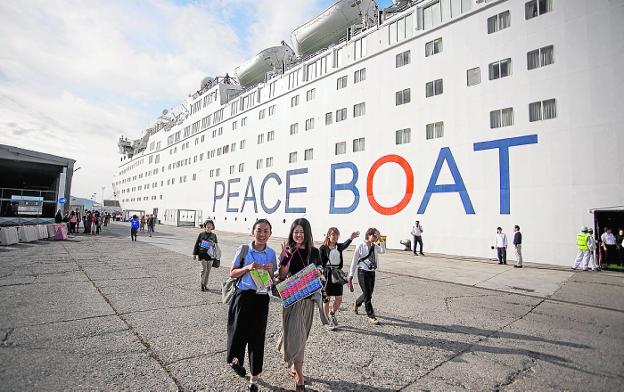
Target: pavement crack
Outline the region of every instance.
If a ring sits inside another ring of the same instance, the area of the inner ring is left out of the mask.
[[[494,386],[494,391],[499,391],[503,388],[512,384],[521,376],[529,371],[537,364],[537,360],[534,358],[530,358],[524,365],[522,368],[516,370],[508,375],[506,379],[501,383]]]
[[[151,346],[147,339],[138,332],[134,328],[118,311],[107,296],[106,296],[91,278],[82,267],[82,266],[73,256],[64,243],[63,246],[68,254],[74,259],[74,261],[78,267],[91,283],[97,292],[113,311],[116,316],[123,322],[142,345],[143,345],[147,352],[149,357],[155,361],[167,375],[176,386],[179,391],[184,391],[181,382],[172,373],[157,353]]]
[[[220,350],[215,352],[209,353],[203,353],[186,357],[177,359],[166,363],[164,364],[167,366],[178,363],[184,361],[197,358],[204,357],[210,358],[215,356],[219,354],[227,353],[227,349],[223,349],[225,350]]]
[[[4,335],[1,341],[2,346],[4,346],[5,347],[10,345],[10,343],[8,343],[8,339],[15,329],[16,328],[10,328]]]

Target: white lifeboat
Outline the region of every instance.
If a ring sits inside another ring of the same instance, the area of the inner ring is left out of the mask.
[[[358,24],[365,20],[375,19],[377,10],[377,5],[375,0],[339,0],[316,17],[293,31],[291,35],[291,40],[296,53],[301,56],[307,54],[312,53],[327,47],[345,37],[347,29],[354,24]]]
[[[284,64],[288,65],[294,58],[294,51],[282,41],[282,45],[268,48],[263,50],[255,56],[235,69],[235,73],[241,85],[245,87],[254,85],[264,81],[266,73],[282,68]]]

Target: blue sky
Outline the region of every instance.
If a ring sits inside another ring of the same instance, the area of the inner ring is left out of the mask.
[[[290,32],[335,2],[328,0],[298,0],[289,2],[281,0],[145,0],[138,2],[115,0],[103,2],[75,2],[67,0],[31,0],[27,6],[20,2],[8,1],[0,2],[0,136],[0,144],[8,144],[76,159],[81,169],[74,177],[72,194],[80,196],[100,195],[101,186],[105,186],[104,197],[111,197],[112,174],[120,158],[116,145],[119,136],[140,137],[162,111],[181,103],[189,93],[197,90],[202,77],[225,74],[264,48],[278,44],[282,39],[290,44]],[[391,4],[391,0],[377,0],[382,9]]]

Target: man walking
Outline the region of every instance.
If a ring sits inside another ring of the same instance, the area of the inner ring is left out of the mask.
[[[423,228],[422,227],[419,222],[420,221],[415,221],[415,223],[413,227],[412,226],[411,235],[412,235],[414,239],[413,250],[414,255],[418,255],[417,248],[417,244],[420,244],[420,255],[424,256],[423,249],[422,233],[424,232]]]
[[[513,244],[515,248],[517,259],[517,263],[513,266],[516,268],[522,268],[522,263],[523,263],[521,247],[522,247],[522,235],[520,231],[520,227],[517,225],[515,225],[514,228]]]
[[[505,233],[503,233],[501,227],[497,227],[497,231],[495,245],[497,251],[497,255],[499,264],[507,264],[506,259],[507,238]]]
[[[583,260],[582,266],[584,271],[587,271],[589,267],[591,260],[591,271],[598,271],[601,269],[596,264],[594,255],[596,248],[596,241],[593,236],[593,229],[589,228],[588,231],[588,237],[587,244],[588,250]]]
[[[572,268],[574,270],[578,269],[582,262],[586,257],[589,251],[588,242],[590,237],[591,237],[588,233],[588,227],[582,227],[580,232],[577,236],[577,243],[578,251],[577,256],[573,265]],[[588,267],[584,266],[584,271]]]

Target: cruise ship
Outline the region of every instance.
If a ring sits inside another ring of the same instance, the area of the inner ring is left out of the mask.
[[[609,0],[433,0],[397,1],[381,11],[374,0],[340,0],[292,32],[290,45],[284,42],[263,51],[235,69],[200,81],[199,89],[157,118],[139,140],[119,139],[121,159],[114,177],[113,190],[126,213],[156,214],[162,224],[197,225],[205,219],[213,219],[218,230],[249,233],[254,220],[264,216],[271,221],[275,236],[286,236],[293,219],[304,216],[311,221],[315,240],[322,240],[328,227],[337,226],[346,238],[349,232],[375,226],[387,237],[387,247],[401,250],[415,220],[423,225],[424,252],[492,259],[496,228],[501,226],[511,242],[513,225],[522,227],[524,261],[569,266],[576,256],[576,234],[583,225],[600,231],[607,225],[624,225],[624,175],[619,162],[624,147],[624,39],[624,2]]]

